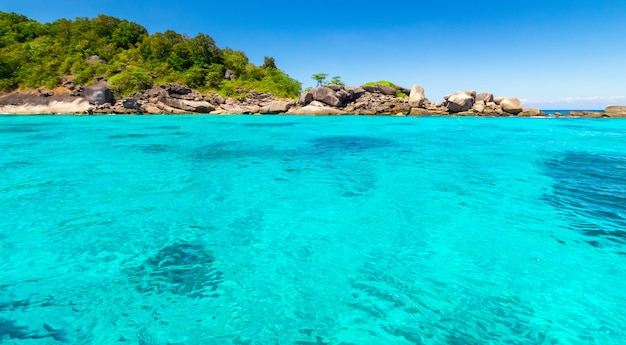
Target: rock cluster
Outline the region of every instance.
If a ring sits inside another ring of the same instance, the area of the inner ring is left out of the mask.
[[[450,95],[444,96],[444,104],[450,114],[469,115],[507,116],[513,115],[526,116],[538,116],[543,114],[539,109],[527,108],[523,108],[522,103],[518,98],[510,97],[501,97],[495,98],[492,93],[477,93],[474,90],[462,92],[458,91]]]
[[[456,92],[446,96],[442,102],[431,103],[425,96],[424,87],[414,84],[411,89],[380,84],[376,85],[363,85],[358,87],[338,85],[329,85],[316,88],[301,93],[297,101],[289,99],[279,99],[272,94],[242,90],[237,90],[236,97],[223,97],[216,94],[204,94],[183,85],[175,84],[158,85],[129,97],[117,100],[113,98],[111,91],[104,81],[97,84],[85,87],[74,85],[72,80],[63,80],[63,85],[51,91],[41,90],[35,93],[11,93],[0,97],[0,113],[21,113],[120,114],[274,114],[335,115],[351,114],[358,115],[460,115],[483,116],[547,116],[538,109],[524,108],[519,98],[507,97],[494,97],[492,93],[472,91]],[[604,117],[626,117],[626,106],[609,106],[604,113],[598,112],[571,113],[567,116]]]
[[[457,115],[522,116],[534,116],[543,115],[539,109],[524,109],[521,102],[518,98],[496,98],[490,93],[476,93],[476,91],[456,92],[444,97],[444,102],[432,103],[425,97],[424,88],[415,84],[410,90],[399,86],[394,87],[379,84],[375,85],[363,85],[359,87],[332,85],[316,88],[301,94],[298,101],[298,106],[291,110],[290,113],[299,114],[306,112],[323,113],[336,113],[366,115],[444,115],[453,114]]]
[[[330,113],[330,115],[341,114],[349,114],[372,115],[384,114],[399,115],[408,115],[411,108],[406,94],[402,93],[403,97],[397,97],[397,89],[386,85],[378,85],[374,86],[370,85],[363,85],[359,87],[336,85],[331,85],[317,88],[301,93],[297,105],[287,113],[298,114],[312,113],[310,114]],[[409,90],[403,89],[403,91],[411,92]]]

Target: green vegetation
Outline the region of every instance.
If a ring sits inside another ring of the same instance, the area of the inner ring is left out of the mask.
[[[238,89],[273,93],[280,97],[297,98],[302,85],[277,68],[274,58],[266,56],[262,66],[256,66],[249,61],[245,53],[227,48],[221,50],[210,36],[200,33],[192,38],[169,30],[165,32],[150,35],[144,27],[135,23],[104,15],[93,18],[60,19],[52,23],[40,23],[15,13],[0,12],[0,91],[8,91],[18,88],[34,88],[44,86],[51,89],[59,85],[65,76],[72,76],[76,84],[89,85],[102,78],[107,79],[116,95],[126,95],[162,83],[176,82],[205,91],[216,91],[222,94],[238,94]],[[105,63],[88,61],[91,56],[99,56]],[[225,79],[226,70],[233,72],[235,78]]]
[[[317,83],[316,87],[325,86],[333,84],[338,85],[345,86],[345,83],[342,81],[340,76],[333,76],[331,80],[327,82],[326,79],[329,75],[324,73],[320,73],[318,74],[313,74],[312,77]]]
[[[136,67],[129,67],[123,71],[109,78],[108,82],[113,92],[118,95],[126,96],[135,91],[141,91],[152,87],[152,79],[143,69]]]
[[[333,84],[338,85],[345,86],[345,83],[342,81],[340,76],[335,76],[327,83],[329,84]]]
[[[396,88],[396,97],[400,98],[404,98],[408,97],[407,95],[399,90],[395,84],[389,81],[385,80],[381,80],[377,82],[367,82],[363,85],[368,85],[373,86],[382,85],[389,86],[395,88]]]
[[[328,74],[323,73],[319,73],[317,74],[313,74],[312,77],[317,83],[317,87],[324,86],[322,85],[326,85],[325,80],[328,76]]]

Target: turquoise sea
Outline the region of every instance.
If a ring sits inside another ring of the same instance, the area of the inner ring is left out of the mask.
[[[626,120],[441,117],[369,117],[239,116],[0,116],[0,344],[625,344],[626,332]]]

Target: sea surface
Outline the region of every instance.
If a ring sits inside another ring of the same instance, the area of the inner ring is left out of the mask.
[[[441,117],[368,117],[239,116],[0,116],[0,344],[453,344],[625,344],[626,333],[626,120]]]

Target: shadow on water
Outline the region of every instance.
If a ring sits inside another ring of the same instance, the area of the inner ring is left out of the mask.
[[[261,162],[265,160],[273,160],[291,156],[294,152],[287,150],[277,150],[269,146],[255,146],[245,142],[239,141],[222,141],[212,143],[193,149],[189,155],[189,158],[196,163],[208,163],[218,161],[224,161],[232,163],[255,162]]]
[[[518,296],[503,294],[486,295],[482,293],[473,291],[471,286],[461,288],[430,279],[421,279],[421,284],[412,283],[411,278],[428,269],[415,262],[414,254],[407,258],[385,254],[384,256],[374,255],[371,262],[365,263],[351,281],[351,293],[346,305],[357,313],[362,315],[361,319],[368,320],[373,328],[367,331],[377,333],[381,331],[397,339],[397,343],[428,344],[432,343],[451,344],[492,344],[515,343],[544,344],[557,339],[549,339],[545,325],[535,323],[537,316],[530,305]],[[397,262],[408,262],[404,259],[411,259],[412,267],[399,268]]]
[[[231,141],[225,141],[223,142],[216,142],[194,149],[190,155],[191,159],[197,162],[208,162],[221,159],[240,158],[245,156],[245,151],[241,142]]]
[[[39,132],[39,130],[37,129],[32,128],[24,126],[10,126],[8,127],[3,127],[5,128],[0,127],[0,133],[32,133]]]
[[[10,124],[0,125],[0,133],[32,133],[39,132],[43,130],[47,130],[47,127],[53,127],[59,124],[57,123],[12,123]]]
[[[24,161],[18,161],[14,162],[9,162],[0,164],[0,171],[6,171],[16,169],[27,168],[33,165],[33,163]]]
[[[292,122],[287,122],[283,123],[248,123],[244,124],[244,126],[249,127],[262,127],[273,128],[286,127],[290,127],[295,125],[298,123]]]
[[[213,297],[219,297],[217,291],[219,284],[223,282],[223,274],[213,267],[214,256],[201,245],[185,243],[176,243],[163,248],[153,256],[149,258],[141,265],[128,271],[132,281],[137,284],[137,291],[144,293],[162,293],[167,292],[194,298]]]
[[[313,151],[321,153],[336,153],[357,152],[376,149],[386,148],[396,146],[395,142],[390,140],[367,136],[325,136],[312,139],[309,142]]]
[[[170,146],[165,144],[146,144],[142,145],[133,145],[132,147],[140,150],[144,152],[145,153],[149,153],[154,154],[167,152],[170,150]]]
[[[132,133],[128,134],[123,134],[111,135],[107,137],[110,139],[123,139],[142,138],[154,136],[157,136],[157,134],[136,133],[135,133]]]
[[[27,326],[18,324],[15,320],[11,320],[0,318],[0,343],[4,339],[34,340],[47,338],[51,338],[57,341],[63,342],[67,342],[67,336],[65,330],[56,329],[46,323],[43,324],[43,329],[34,329]]]
[[[146,127],[146,129],[150,129],[167,130],[177,130],[181,128],[181,126],[175,125],[162,125],[164,126],[160,126]]]
[[[591,238],[588,242],[591,246],[599,247],[609,245],[604,240],[610,241],[614,244],[626,244],[626,155],[579,152],[568,152],[564,156],[546,161],[547,175],[554,179],[552,193],[544,195],[544,199],[563,213],[570,223],[572,228]]]

